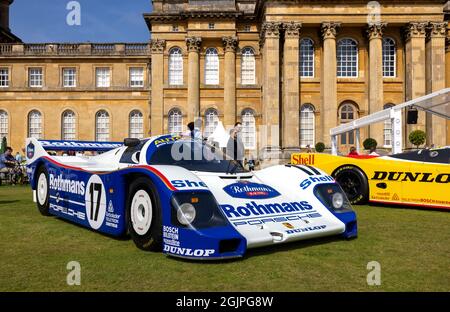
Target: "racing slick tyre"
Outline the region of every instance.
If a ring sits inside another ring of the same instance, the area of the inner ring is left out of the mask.
[[[146,251],[157,251],[161,250],[162,242],[162,217],[160,205],[157,193],[150,179],[142,177],[136,179],[131,183],[128,195],[126,215],[127,227],[129,234],[137,247]]]
[[[45,216],[50,216],[49,209],[49,187],[48,174],[47,170],[44,166],[40,166],[37,173],[36,196],[36,200],[38,209],[41,214]]]
[[[342,188],[346,194],[348,199],[351,204],[364,204],[368,202],[369,196],[369,187],[367,179],[364,173],[358,168],[354,166],[349,165],[338,168],[333,174],[333,176],[338,183]]]

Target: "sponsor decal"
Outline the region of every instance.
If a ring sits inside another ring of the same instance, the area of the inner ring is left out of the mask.
[[[194,249],[177,247],[166,245],[164,247],[164,251],[171,254],[184,256],[189,257],[208,257],[214,254],[215,250],[213,249]]]
[[[71,217],[75,217],[81,220],[85,220],[86,218],[84,213],[83,212],[75,211],[75,210],[51,203],[50,202],[49,206],[51,210],[62,213]]]
[[[198,182],[186,180],[172,180],[171,182],[174,187],[179,188],[194,188],[203,187],[207,187],[207,185],[203,182],[200,181]]]
[[[35,148],[34,144],[30,142],[27,146],[27,157],[28,159],[32,159],[34,157],[35,153]]]
[[[311,185],[316,183],[325,182],[334,182],[334,178],[331,176],[316,176],[314,177],[310,177],[304,180],[300,183],[300,187],[304,190],[308,188]]]
[[[312,210],[313,208],[307,201],[295,202],[274,203],[262,204],[258,204],[254,201],[248,203],[246,203],[245,206],[241,206],[235,207],[231,205],[226,204],[221,206],[222,209],[226,216],[231,219],[236,218],[254,216],[261,216],[275,214],[295,212]]]
[[[289,229],[294,229],[294,226],[291,224],[287,222],[283,222],[282,224]]]
[[[229,195],[234,198],[255,199],[265,199],[272,198],[276,197],[280,195],[280,193],[271,187],[267,185],[255,183],[247,181],[239,181],[239,182],[231,184],[222,189]]]
[[[282,222],[286,223],[286,221],[294,221],[298,220],[302,221],[306,223],[309,223],[308,219],[321,217],[322,216],[318,213],[308,213],[310,214],[306,214],[298,215],[300,214],[286,216],[276,217],[265,217],[257,219],[247,220],[234,221],[232,222],[234,226],[251,225],[262,225],[268,223],[278,223]]]
[[[319,225],[321,226],[317,226],[311,227],[303,228],[288,230],[284,231],[288,234],[301,233],[314,231],[326,229],[325,228],[328,226],[324,225]]]
[[[120,214],[115,214],[113,204],[111,199],[109,202],[107,211],[105,215],[105,221],[106,219],[105,225],[110,227],[117,228],[118,228],[119,221],[121,216]]]
[[[178,228],[169,226],[163,226],[163,240],[164,244],[173,246],[178,247],[180,246],[179,237],[180,239]]]
[[[314,165],[315,161],[315,155],[313,154],[306,155],[304,156],[301,154],[292,154],[291,160],[291,164],[296,165]]]
[[[371,179],[381,181],[385,180],[392,181],[399,181],[404,182],[408,181],[412,182],[433,183],[431,182],[440,183],[450,183],[450,173],[441,173],[436,175],[432,173],[409,172],[385,171],[375,171]]]
[[[157,139],[152,143],[157,147],[159,147],[166,144],[177,141],[181,137],[177,136],[170,136],[172,137],[168,137]]]
[[[401,199],[399,197],[395,192],[393,196],[392,195],[392,200],[393,200],[397,201]]]
[[[79,149],[77,148],[97,149],[111,149],[123,146],[124,145],[120,143],[104,142],[106,143],[98,142],[92,142],[70,141],[48,141],[42,140],[44,141],[40,141],[41,145],[45,148],[72,148]]]
[[[49,188],[52,190],[60,192],[64,192],[83,196],[85,193],[85,184],[83,181],[68,179],[69,178],[64,178],[62,174],[60,174],[56,176],[54,174],[50,174],[49,177],[50,184]]]

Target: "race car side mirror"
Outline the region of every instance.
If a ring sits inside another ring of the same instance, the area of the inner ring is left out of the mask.
[[[124,139],[124,145],[128,147],[134,147],[140,144],[140,140],[135,138],[128,138]]]

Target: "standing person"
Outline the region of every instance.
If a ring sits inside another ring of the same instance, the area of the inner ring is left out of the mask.
[[[376,147],[372,146],[371,148],[370,146],[369,155],[374,156],[380,156],[376,151]]]
[[[197,139],[202,140],[202,136],[200,130],[193,121],[187,124],[188,130],[187,132],[182,135],[184,136],[188,136],[192,138],[193,139]]]
[[[245,151],[243,143],[241,138],[242,124],[239,122],[237,122],[234,127],[230,132],[230,139],[228,140],[227,147],[227,154],[242,165],[242,159],[243,161]]]

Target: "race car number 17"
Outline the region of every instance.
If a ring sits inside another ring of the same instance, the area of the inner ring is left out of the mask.
[[[96,230],[100,228],[105,218],[106,210],[106,194],[104,185],[101,179],[98,175],[92,175],[88,181],[85,196],[86,209],[86,213],[90,227]]]

